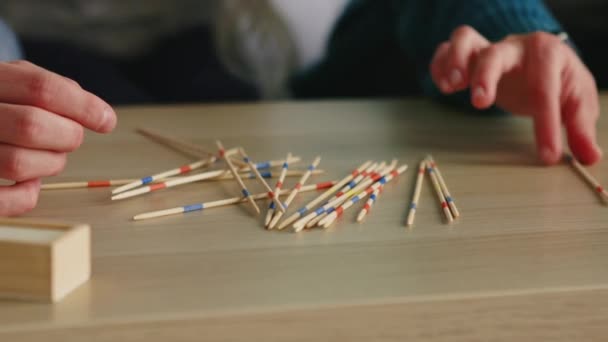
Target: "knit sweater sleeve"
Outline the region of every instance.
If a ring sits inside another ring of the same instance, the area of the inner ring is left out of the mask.
[[[412,82],[427,95],[441,97],[430,77],[429,65],[436,48],[441,42],[447,40],[454,29],[461,25],[470,25],[491,41],[497,41],[509,34],[538,31],[557,32],[562,29],[541,0],[354,0],[340,20],[330,40],[325,58],[315,67],[297,76],[292,83],[295,96],[331,96],[337,94],[356,96],[361,95],[398,95],[401,88],[411,90],[412,85],[405,82]],[[460,94],[450,98],[462,103],[466,97]],[[416,77],[407,78],[406,71]],[[342,87],[339,91],[331,87]],[[378,79],[386,80],[383,85]]]
[[[400,7],[397,31],[401,49],[414,60],[417,76],[421,87],[426,94],[437,97],[441,97],[430,76],[429,66],[436,48],[441,42],[448,40],[452,31],[462,25],[468,25],[474,28],[490,41],[497,41],[510,34],[526,33],[541,31],[557,33],[562,30],[560,25],[541,0],[411,0],[409,1],[399,1]],[[451,97],[458,102],[468,101],[468,96],[462,93]]]

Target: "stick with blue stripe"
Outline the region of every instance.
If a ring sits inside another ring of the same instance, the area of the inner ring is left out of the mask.
[[[317,205],[321,203],[349,182],[372,163],[372,161],[367,161],[361,165],[344,178],[331,188],[321,195],[300,209],[281,223],[277,229],[283,229],[297,220]]]
[[[234,177],[230,172],[230,170],[215,170],[182,177],[170,177],[160,181],[156,181],[152,184],[143,186],[135,189],[126,191],[112,196],[111,200],[117,200],[129,198],[152,192],[205,180],[211,181],[230,180],[234,179]],[[257,176],[253,173],[248,172],[240,175],[244,179],[257,179]],[[260,175],[265,178],[271,178],[275,175],[270,171],[264,171]],[[92,184],[99,187],[102,186],[112,186],[106,182],[102,184],[97,182]],[[297,176],[301,175],[301,171],[292,171],[294,174],[287,174],[287,176]]]
[[[222,143],[218,140],[216,143],[218,147],[220,157],[225,161],[234,177],[240,186],[244,198],[247,199],[258,215],[261,213],[260,209],[252,198],[250,193],[231,161],[228,155],[226,155],[226,151]]]
[[[379,163],[374,163],[366,169],[358,176],[350,182],[338,192],[332,198],[322,205],[323,206],[332,201],[340,197],[340,196],[356,187],[359,183],[369,177],[373,177],[381,171],[386,168],[386,162]],[[309,221],[306,225],[306,228],[309,229],[314,227],[331,212],[326,210],[326,212]]]
[[[437,177],[439,183],[445,197],[446,202],[448,205],[454,218],[459,218],[460,214],[445,182],[439,169],[431,155],[427,156],[428,166],[432,168]]]
[[[258,170],[262,170],[269,169],[277,167],[282,167],[284,160],[280,159],[282,160],[270,160],[262,162],[258,162],[254,164],[256,169]],[[288,161],[289,164],[295,164],[301,161],[301,157],[295,156],[291,156],[289,160]],[[250,168],[248,164],[244,163],[246,165],[243,167],[239,168],[239,171],[243,172],[244,171],[250,171],[251,168]],[[243,162],[239,160],[242,164]]]
[[[274,194],[278,194],[281,190],[289,167],[289,160],[291,156],[291,153],[288,153],[286,158],[283,164],[280,176],[275,186]],[[275,212],[276,205],[274,201],[271,201],[266,216],[264,224],[265,227],[268,227]],[[287,205],[284,206],[287,207]]]
[[[357,222],[362,222],[366,216],[371,210],[372,207],[376,201],[382,191],[383,186],[379,188],[375,190],[374,190],[370,197],[367,201],[362,209],[359,213],[356,219]]]
[[[133,220],[143,220],[156,218],[203,210],[218,207],[246,202],[248,200],[241,196],[237,197],[210,202],[193,204],[162,210],[144,213],[134,216]],[[305,192],[325,189],[335,184],[335,182],[331,181],[330,182],[326,182],[304,186],[300,190],[301,192]],[[250,196],[253,200],[261,200],[267,198],[267,193],[261,193]],[[283,195],[288,193],[288,190],[281,190],[279,194]]]
[[[311,175],[314,174],[321,160],[321,156],[317,156],[309,166],[307,170],[302,176],[292,189],[284,203],[287,209],[291,203],[295,198],[304,184],[306,183]],[[282,212],[276,212],[274,216],[268,225],[268,229],[273,229],[282,217],[284,213]]]
[[[319,224],[325,228],[327,228],[335,222],[338,217],[342,215],[344,211],[351,207],[356,203],[363,199],[367,196],[371,194],[376,190],[379,189],[392,180],[407,170],[408,166],[404,165],[395,170],[394,169],[377,180],[378,181],[363,191],[358,193],[353,197],[337,208],[323,220]]]
[[[414,191],[407,218],[406,223],[407,226],[411,226],[414,224],[415,216],[418,206],[423,181],[426,167],[426,160],[423,159],[420,163],[418,172]]]
[[[248,164],[250,168],[264,187],[268,192],[268,196],[275,204],[278,209],[283,212],[285,211],[285,207],[278,197],[274,193],[264,178],[251,160],[247,155],[243,148],[239,148],[239,152],[244,162]]]
[[[346,193],[325,205],[310,213],[306,216],[295,222],[293,226],[295,232],[298,232],[304,229],[307,223],[311,220],[324,213],[328,211],[332,211],[339,206],[349,199],[354,195],[367,188],[374,183],[380,179],[388,173],[393,170],[396,164],[396,161],[393,161],[393,163],[379,174],[378,174],[373,177],[366,179],[354,188]]]
[[[426,169],[433,186],[441,207],[448,223],[452,223],[454,219],[447,203],[445,199],[446,198],[440,185],[436,174],[434,170],[430,165],[430,160],[429,162],[427,158],[427,167]]]
[[[140,179],[117,188],[112,191],[112,194],[116,194],[130,190],[140,186],[145,185],[168,178],[173,176],[185,174],[197,169],[213,164],[218,159],[214,156],[186,165],[173,169],[155,174],[151,176],[144,177]]]

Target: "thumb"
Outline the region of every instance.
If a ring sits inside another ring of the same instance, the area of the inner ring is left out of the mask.
[[[37,204],[40,188],[40,179],[35,179],[14,184],[13,186],[0,187],[0,216],[14,216],[22,214],[33,209]]]

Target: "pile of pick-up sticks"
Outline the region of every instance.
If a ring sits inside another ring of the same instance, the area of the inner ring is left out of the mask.
[[[324,173],[317,168],[322,158],[316,157],[305,170],[295,170],[289,167],[302,159],[289,153],[284,160],[273,160],[255,164],[241,147],[226,150],[221,142],[217,141],[217,152],[211,152],[199,146],[149,130],[139,129],[138,132],[151,139],[178,150],[193,153],[201,158],[193,163],[138,179],[131,179],[44,184],[43,190],[84,188],[115,187],[112,191],[112,200],[122,200],[181,185],[204,181],[235,180],[239,185],[240,193],[232,198],[202,203],[191,204],[168,209],[134,215],[133,220],[145,220],[247,202],[259,216],[261,212],[256,200],[270,200],[263,225],[268,229],[283,229],[291,225],[297,231],[318,226],[328,228],[347,210],[363,199],[369,197],[357,217],[357,222],[362,222],[373,206],[386,184],[407,170],[407,165],[398,166],[396,159],[390,163],[367,161],[340,180],[306,185],[312,175]],[[441,203],[447,203],[454,210],[454,215],[459,216],[443,179],[431,158],[423,162],[434,180],[436,175],[440,178],[437,188]],[[327,190],[312,201],[285,219],[281,220],[298,194],[316,190]],[[252,195],[243,179],[256,179],[263,185],[265,192]],[[420,188],[419,180],[407,224],[412,225]],[[184,175],[193,171],[214,166],[222,161],[227,168],[202,172],[191,175]],[[290,190],[283,189],[285,179],[290,176],[300,178]],[[278,181],[272,189],[265,179],[278,176]],[[279,173],[271,170],[277,167],[281,168]],[[283,200],[279,200],[282,195],[288,196]],[[453,217],[450,213],[448,221],[452,221]]]
[[[128,198],[171,186],[204,179],[234,179],[240,187],[240,193],[237,197],[211,202],[191,204],[174,208],[135,215],[134,220],[142,220],[202,210],[214,207],[247,202],[258,215],[261,211],[255,200],[270,200],[264,222],[267,229],[283,229],[292,224],[296,231],[317,226],[329,227],[346,210],[361,199],[370,196],[370,200],[366,204],[358,218],[360,222],[368,212],[385,184],[406,170],[406,165],[398,167],[396,160],[390,164],[367,161],[339,181],[326,182],[305,186],[309,178],[316,170],[322,158],[316,157],[304,172],[291,170],[291,174],[301,176],[291,190],[284,190],[283,186],[286,176],[290,174],[290,165],[300,160],[289,153],[284,161],[274,161],[255,164],[242,147],[226,150],[221,142],[217,140],[218,154],[212,153],[205,159],[183,167],[142,178],[113,190],[113,200]],[[290,205],[299,193],[306,191],[321,190],[328,189],[310,203],[296,211],[293,215],[280,222]],[[146,184],[188,172],[196,168],[211,165],[220,160],[229,168],[211,171],[192,176],[162,182],[150,185]],[[281,171],[274,189],[269,186],[259,168],[281,166]],[[253,195],[241,178],[244,171],[252,174],[248,178],[256,178],[263,186],[266,192]],[[148,136],[166,142],[176,140],[153,132],[139,130]],[[287,198],[282,202],[279,197],[287,193]],[[178,141],[183,148],[186,143]],[[322,202],[321,207],[313,211]]]
[[[296,232],[315,227],[329,228],[347,210],[369,196],[356,218],[357,222],[362,222],[382,192],[386,184],[407,170],[407,165],[398,166],[396,159],[390,163],[366,161],[340,180],[306,185],[312,175],[324,173],[317,169],[321,159],[317,156],[305,170],[294,170],[289,167],[302,159],[289,153],[284,160],[273,160],[255,164],[242,147],[226,150],[221,142],[216,141],[218,152],[210,152],[197,145],[149,130],[139,129],[138,132],[156,141],[181,151],[188,151],[202,158],[196,162],[139,179],[113,180],[46,184],[42,185],[42,190],[105,187],[119,186],[112,191],[112,200],[122,200],[181,185],[204,181],[235,180],[241,189],[239,195],[228,199],[186,205],[168,209],[134,215],[133,220],[144,220],[248,202],[258,216],[261,212],[256,200],[270,200],[263,225],[268,229],[276,229],[281,230],[291,225]],[[460,216],[459,210],[436,163],[430,155],[420,162],[412,199],[406,221],[407,226],[413,226],[425,173],[428,174],[447,223],[451,223]],[[312,201],[282,221],[281,220],[298,194],[316,190],[327,190]],[[608,192],[573,158],[567,155],[567,159],[582,176],[600,195],[603,199],[608,201]],[[251,194],[243,179],[258,179],[266,191],[258,194]],[[213,166],[219,162],[223,162],[227,168],[203,172],[188,176],[180,176],[196,170]],[[283,188],[286,177],[299,177],[299,181],[289,190]],[[281,167],[274,190],[265,179],[276,177],[277,173],[270,170]],[[279,200],[282,195],[288,195],[284,201]]]

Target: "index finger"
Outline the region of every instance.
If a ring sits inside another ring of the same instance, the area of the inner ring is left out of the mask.
[[[22,61],[10,63],[0,63],[0,101],[13,104],[34,106],[71,119],[92,130],[102,133],[110,132],[116,126],[116,116],[109,104],[78,86],[76,82],[71,82],[59,75],[27,62]]]
[[[531,90],[531,99],[535,111],[534,122],[537,145],[540,157],[545,164],[550,165],[557,163],[562,158],[562,144],[560,95],[561,91],[563,64],[564,62],[563,55],[547,46],[541,41],[534,44],[539,46],[529,52],[526,57],[526,69],[528,77],[528,85]],[[543,37],[539,35],[539,38],[533,38],[537,41]]]

